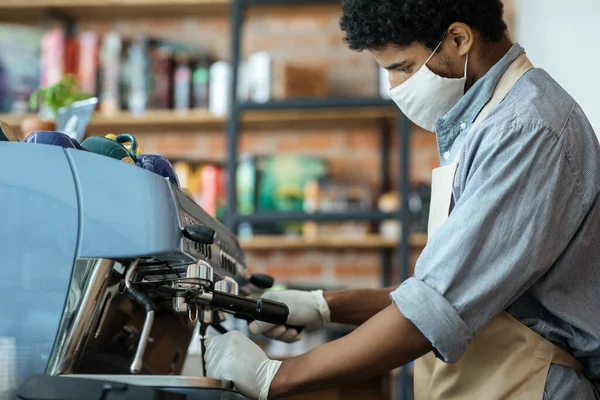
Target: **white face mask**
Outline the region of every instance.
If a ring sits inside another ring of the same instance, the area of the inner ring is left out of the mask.
[[[464,94],[467,76],[468,54],[465,64],[464,76],[458,79],[444,78],[432,72],[427,65],[442,43],[441,41],[424,64],[414,75],[397,87],[390,89],[390,96],[406,116],[414,123],[422,128],[433,132],[435,128],[435,123],[455,106]]]

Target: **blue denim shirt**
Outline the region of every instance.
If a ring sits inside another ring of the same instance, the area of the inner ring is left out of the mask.
[[[447,165],[462,148],[454,184],[453,209],[448,219],[431,238],[417,262],[414,276],[402,284],[390,297],[400,310],[431,342],[438,357],[449,364],[458,361],[464,353],[470,340],[496,315],[504,310],[542,336],[571,353],[583,364],[589,377],[600,377],[600,252],[600,147],[594,131],[580,107],[544,70],[532,69],[519,80],[506,97],[473,132],[468,130],[490,98],[503,73],[525,51],[516,43],[507,54],[481,79],[475,84],[449,113],[437,122],[436,131],[441,165]],[[565,367],[552,365],[549,372],[545,397],[550,399],[600,399],[588,378]]]

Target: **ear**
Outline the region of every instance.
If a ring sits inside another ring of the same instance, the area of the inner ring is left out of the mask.
[[[457,22],[450,25],[448,29],[448,35],[450,39],[450,46],[454,47],[456,52],[459,56],[463,56],[469,53],[473,45],[475,37],[474,33],[470,26],[466,24]]]

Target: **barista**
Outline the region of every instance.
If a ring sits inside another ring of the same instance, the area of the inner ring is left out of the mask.
[[[545,71],[533,67],[522,48],[508,39],[501,0],[400,0],[396,1],[344,0],[341,26],[351,50],[368,51],[389,73],[392,99],[416,125],[436,133],[441,167],[434,170],[428,244],[418,260],[414,276],[395,289],[324,292],[285,291],[266,295],[290,305],[289,324],[314,329],[331,322],[360,325],[353,333],[285,362],[271,360],[245,336],[234,332],[213,339],[208,345],[206,357],[209,376],[232,380],[240,391],[252,399],[271,399],[355,381],[386,372],[415,360],[415,391],[417,399],[596,399],[600,397],[589,379],[600,377],[600,309],[596,296],[600,282],[600,249],[596,236],[600,229],[600,149],[596,136],[581,108]],[[300,339],[296,330],[252,322],[250,331],[289,342]],[[556,48],[569,58],[568,48]]]

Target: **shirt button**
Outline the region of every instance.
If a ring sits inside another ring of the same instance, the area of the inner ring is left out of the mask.
[[[464,122],[463,121],[460,125],[460,129],[463,130],[465,130],[467,128],[467,124]]]
[[[449,152],[445,152],[443,155],[444,160],[448,160],[450,156],[450,153]]]

